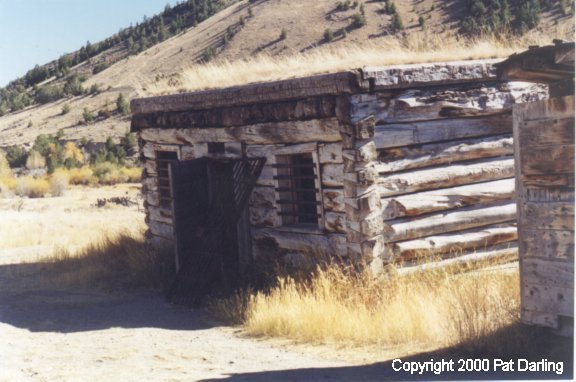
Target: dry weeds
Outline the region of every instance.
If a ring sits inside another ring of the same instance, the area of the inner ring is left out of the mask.
[[[475,344],[490,335],[517,322],[519,311],[519,287],[518,272],[496,272],[478,271],[467,273],[453,268],[422,271],[404,275],[392,273],[385,278],[376,279],[367,273],[356,274],[345,271],[334,265],[326,270],[319,270],[310,282],[298,282],[289,277],[280,278],[277,285],[268,292],[244,292],[214,304],[215,311],[219,316],[242,323],[249,335],[288,338],[299,342],[334,343],[355,346],[377,345],[382,347],[413,345],[420,349],[434,349],[462,343]]]
[[[531,45],[549,45],[554,37],[537,32],[533,32],[520,37],[511,35],[505,36],[487,36],[475,39],[451,38],[441,37],[431,34],[411,34],[404,38],[389,38],[376,43],[368,43],[337,48],[318,48],[308,53],[294,53],[284,56],[273,56],[261,55],[248,59],[235,61],[219,60],[201,65],[195,65],[180,73],[175,74],[152,85],[147,89],[153,94],[163,94],[176,91],[190,91],[285,79],[325,73],[330,73],[369,66],[382,66],[466,60],[504,58],[514,53],[525,50]],[[555,37],[573,41],[573,36],[567,31]]]

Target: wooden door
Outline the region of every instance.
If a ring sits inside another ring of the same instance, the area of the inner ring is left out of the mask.
[[[170,292],[171,297],[184,301],[200,302],[203,296],[215,288],[228,290],[233,289],[239,276],[238,223],[247,203],[250,194],[262,170],[265,159],[203,159],[180,162],[171,164],[170,177],[173,199],[173,207],[175,242],[177,265],[177,275]]]

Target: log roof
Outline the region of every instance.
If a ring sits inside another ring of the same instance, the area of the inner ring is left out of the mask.
[[[286,101],[321,96],[332,96],[380,90],[408,88],[467,82],[492,81],[497,79],[494,64],[497,60],[476,60],[440,63],[401,65],[386,67],[372,67],[330,74],[238,86],[233,87],[170,95],[135,99],[131,104],[133,116],[158,113],[167,113],[200,110],[208,110],[221,108]],[[138,130],[138,127],[133,125],[132,130]]]
[[[521,53],[512,55],[506,60],[496,65],[498,76],[501,80],[508,81],[524,81],[546,83],[551,83],[566,79],[574,78],[575,60],[575,46],[574,42],[564,42],[559,40],[555,40],[554,45],[544,46],[534,46]]]

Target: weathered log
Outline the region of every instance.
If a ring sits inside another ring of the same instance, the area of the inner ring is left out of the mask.
[[[524,258],[522,261],[522,278],[527,282],[533,284],[556,286],[568,288],[573,288],[574,282],[574,264],[572,261],[568,262],[564,261],[555,261],[550,259],[534,258]]]
[[[324,188],[322,191],[323,204],[326,211],[335,212],[345,212],[344,191],[341,189]]]
[[[321,179],[323,187],[343,187],[343,165],[337,164],[326,164],[321,166],[321,170],[322,174]]]
[[[325,218],[325,228],[327,232],[342,233],[346,233],[346,216],[344,213],[330,212],[326,212],[324,216]]]
[[[476,159],[509,155],[513,155],[513,140],[511,135],[472,139],[417,146],[407,146],[399,148],[395,148],[379,151],[378,157],[380,162],[375,166],[380,173],[389,173],[443,164],[447,164],[456,162]]]
[[[391,93],[377,92],[378,93],[362,94],[355,94],[350,97],[351,107],[350,111],[352,123],[356,123],[370,116],[374,116],[377,121],[386,119],[389,113],[389,103],[392,96]]]
[[[172,225],[166,224],[167,223],[160,222],[153,220],[149,220],[151,221],[147,224],[152,234],[156,236],[162,237],[169,240],[173,240],[174,238],[174,233]]]
[[[143,146],[141,150],[144,157],[148,159],[155,160],[157,151],[161,151],[178,152],[179,150],[179,146],[175,145],[160,144],[152,142],[146,142]]]
[[[544,124],[541,120],[531,121],[526,121],[522,123],[519,133],[520,141],[519,143],[521,147],[545,145],[560,145],[573,144],[575,139],[575,131],[574,127],[575,123],[574,117],[571,118],[553,119],[545,122]]]
[[[404,267],[397,270],[399,275],[406,275],[418,272],[446,268],[462,266],[464,265],[469,267],[477,264],[481,265],[487,263],[493,264],[496,263],[505,263],[513,261],[518,258],[518,249],[514,243],[510,243],[502,248],[499,246],[482,251],[478,251],[453,258],[408,267]]]
[[[466,207],[454,211],[435,213],[424,217],[399,219],[398,220],[388,221],[384,228],[384,234],[386,241],[393,242],[408,240],[446,233],[460,231],[471,228],[487,226],[516,220],[516,203],[508,203],[495,205]]]
[[[380,192],[382,197],[406,194],[425,190],[429,190],[452,187],[462,185],[514,177],[514,158],[506,157],[462,163],[444,167],[419,170],[406,173],[394,174],[381,177],[378,182]]]
[[[359,90],[358,80],[356,74],[351,72],[343,72],[341,73],[320,75],[311,77],[292,79],[231,87],[224,89],[218,89],[202,91],[191,93],[137,99],[132,101],[132,111],[134,115],[144,114],[167,111],[197,110],[262,103],[266,104],[293,99],[301,99],[315,96],[330,95],[339,95],[343,93],[353,93]]]
[[[574,203],[559,202],[547,203],[537,203],[529,202],[521,205],[523,218],[523,228],[530,229],[570,230],[574,231]]]
[[[515,225],[508,224],[487,227],[470,229],[453,233],[430,236],[420,239],[388,244],[389,251],[394,258],[400,258],[404,260],[409,260],[426,256],[459,256],[470,250],[485,250],[495,245],[517,240],[517,229]]]
[[[574,143],[569,145],[543,146],[522,147],[520,170],[523,175],[531,175],[568,174],[574,174],[574,155],[575,147]]]
[[[574,257],[574,231],[566,230],[532,230],[520,227],[520,247],[522,248],[524,258],[541,257],[546,259],[566,260],[573,261]]]
[[[148,212],[151,220],[159,222],[169,224],[171,227],[173,223],[172,212],[168,210],[161,208],[149,205],[147,209]]]
[[[497,60],[480,60],[474,61],[447,63],[415,64],[397,65],[386,67],[363,67],[363,79],[371,81],[372,89],[377,90],[408,88],[414,88],[420,85],[430,86],[433,85],[442,85],[456,81],[463,83],[494,81],[496,78],[496,70],[493,65]]]
[[[508,114],[502,114],[488,117],[476,118],[460,118],[420,122],[377,125],[374,140],[377,148],[379,149],[450,140],[504,134],[512,132],[512,117]]]
[[[319,231],[315,231],[305,232],[303,228],[300,232],[291,232],[283,230],[264,228],[254,228],[252,231],[252,237],[254,248],[254,254],[256,258],[260,257],[294,255],[299,254],[307,256],[312,261],[317,254],[320,257],[334,255],[342,256],[346,255],[345,235],[340,234],[326,234]]]
[[[153,128],[145,129],[140,132],[142,139],[162,144],[169,144],[184,145],[205,142],[236,142],[241,141],[247,144],[269,144],[317,142],[337,142],[341,140],[338,120],[333,118],[315,120],[290,122],[267,123],[252,125],[221,128],[183,129],[163,129]]]
[[[529,311],[533,310],[537,311],[552,312],[556,314],[571,317],[574,315],[574,292],[573,281],[571,285],[561,286],[545,285],[538,283],[533,283],[524,281],[522,291],[522,308]]]
[[[329,164],[327,163],[336,164],[343,164],[342,153],[342,145],[339,143],[332,143],[330,144],[321,144],[318,146],[319,156],[319,160],[320,164]]]
[[[486,204],[500,201],[513,200],[515,191],[515,180],[511,178],[507,179],[436,190],[386,198],[382,199],[383,213],[384,220],[390,220],[402,217],[415,216],[438,211],[449,210],[479,204]]]

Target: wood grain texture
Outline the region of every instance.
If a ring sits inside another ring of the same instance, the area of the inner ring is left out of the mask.
[[[377,125],[375,129],[375,135],[374,140],[377,148],[380,149],[435,142],[473,137],[477,137],[504,134],[512,132],[512,120],[511,116],[507,114],[478,118],[457,118],[453,119],[406,123]]]

